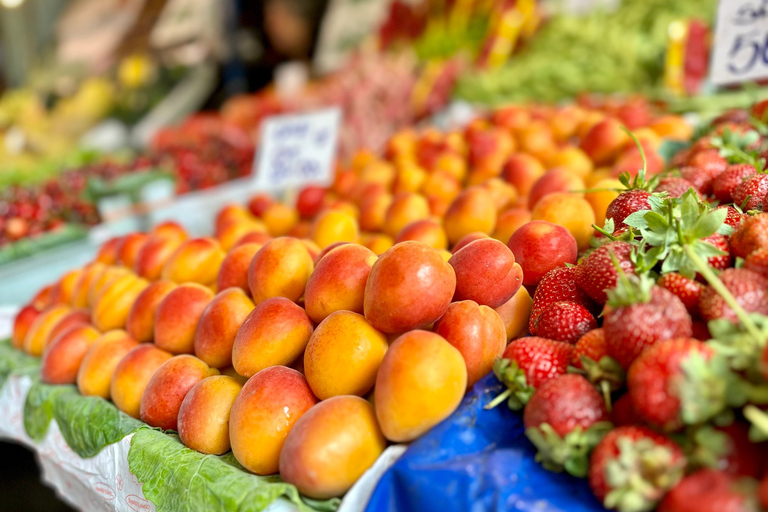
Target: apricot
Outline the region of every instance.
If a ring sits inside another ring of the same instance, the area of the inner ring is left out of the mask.
[[[650,128],[659,136],[663,138],[677,141],[686,142],[691,139],[693,130],[692,126],[681,117],[673,115],[659,117],[651,123]]]
[[[549,124],[552,130],[553,136],[556,142],[562,143],[574,136],[583,117],[581,110],[577,107],[569,106],[555,112],[550,120]]]
[[[150,344],[143,344],[131,348],[119,361],[114,369],[110,386],[110,395],[112,400],[117,408],[130,416],[139,419],[141,400],[145,390],[151,378],[162,365],[174,356],[170,353]]]
[[[304,350],[312,333],[313,327],[311,320],[303,309],[284,297],[273,297],[258,304],[245,320],[237,333],[232,351],[232,363],[237,373],[249,377],[270,366],[287,365],[296,359]]]
[[[380,366],[375,385],[375,413],[384,436],[392,442],[407,442],[417,438],[449,416],[458,406],[463,398],[467,382],[467,370],[461,352],[440,336],[426,331],[416,330],[404,334],[392,343]]]
[[[83,272],[83,269],[75,269],[64,274],[54,286],[51,292],[51,303],[56,303],[68,305],[72,303],[76,285]]]
[[[514,187],[500,178],[490,178],[479,186],[488,191],[492,198],[497,211],[501,212],[516,205],[518,201],[518,193]]]
[[[496,309],[505,326],[507,339],[508,342],[519,337],[523,336],[527,333],[532,306],[533,301],[527,289],[523,286],[518,291],[509,301]]]
[[[276,297],[285,297],[295,302],[303,295],[308,280],[314,268],[313,261],[306,247],[299,239],[284,237],[274,239],[263,246],[254,256],[250,264],[248,272],[248,281],[254,304],[258,304],[269,298]]]
[[[461,184],[457,178],[450,174],[444,171],[438,170],[428,175],[421,188],[421,193],[426,196],[432,196],[437,197],[449,204],[457,197],[461,190]]]
[[[42,312],[30,304],[20,309],[15,318],[13,328],[11,341],[13,346],[18,349],[22,349],[24,344],[24,340],[35,320]]]
[[[55,324],[44,343],[43,348],[43,353],[50,346],[51,342],[64,332],[69,330],[73,327],[90,324],[90,315],[88,311],[84,309],[72,309]]]
[[[311,236],[312,232],[312,222],[302,220],[297,223],[291,230],[287,235],[295,238],[306,239]]]
[[[134,267],[135,260],[139,252],[148,239],[148,235],[142,233],[136,232],[125,235],[122,239],[117,250],[117,263],[122,265],[130,269]]]
[[[456,278],[453,268],[446,262],[438,251],[420,242],[407,241],[396,245],[380,256],[373,266],[366,284],[364,299],[364,311],[366,319],[377,329],[385,333],[399,333],[431,324],[444,313],[451,301],[456,285]]]
[[[589,187],[595,191],[588,191],[583,198],[591,205],[595,218],[595,224],[600,227],[604,226],[606,218],[605,218],[608,205],[620,194],[620,190],[627,188],[617,179],[602,179]]]
[[[500,128],[492,126],[484,129],[468,131],[466,138],[469,152],[468,157],[470,165],[473,169],[486,169],[496,174],[500,172],[501,168],[510,155],[515,149],[515,141],[509,132]]]
[[[74,308],[85,308],[89,307],[88,295],[91,285],[99,276],[103,271],[106,265],[96,262],[90,264],[83,268],[83,270],[74,286],[71,303]]]
[[[214,220],[214,235],[218,236],[226,226],[234,222],[247,221],[254,219],[249,210],[242,206],[237,204],[228,204],[221,209],[217,214]],[[263,195],[254,197],[249,204],[249,208],[253,202],[257,202],[262,199],[269,204],[273,201],[269,196]],[[253,213],[258,217],[261,213]]]
[[[131,275],[130,271],[124,267],[120,267],[106,266],[92,281],[88,293],[88,306],[93,310],[104,289],[114,281],[122,276]]]
[[[478,187],[473,187],[462,192],[453,202],[446,213],[443,224],[450,244],[454,245],[466,235],[477,231],[488,234],[492,232],[495,226],[497,214],[496,208],[491,194],[485,189]]]
[[[362,315],[348,311],[337,311],[321,322],[312,334],[304,354],[304,373],[314,394],[321,400],[340,395],[351,395],[364,396],[374,385],[378,369],[388,347],[386,337],[370,325]]]
[[[270,235],[274,237],[284,236],[289,233],[292,228],[299,220],[299,214],[295,209],[280,202],[275,202],[268,206],[261,216],[261,219]]]
[[[96,262],[108,265],[113,265],[117,263],[118,249],[122,241],[122,237],[113,237],[106,242],[100,247],[94,260]]]
[[[491,238],[488,234],[481,232],[473,232],[465,236],[454,245],[452,251],[453,253],[457,252],[464,247],[475,240]]]
[[[311,258],[314,263],[319,257],[323,249],[322,249],[313,241],[309,239],[304,238],[300,239],[302,243],[305,247]]]
[[[540,177],[544,175],[545,169],[543,165],[534,157],[528,154],[522,153],[518,153],[511,156],[504,166],[502,173],[502,178],[515,187],[521,197],[528,197],[533,186]]]
[[[249,314],[254,308],[254,304],[240,288],[228,288],[219,292],[205,308],[197,324],[194,340],[194,354],[211,367],[220,368],[232,365],[232,348],[239,329]]]
[[[33,356],[38,356],[42,355],[45,343],[56,324],[72,310],[69,307],[62,304],[55,304],[42,311],[32,322],[26,333],[22,347],[24,351]]]
[[[411,162],[405,162],[400,165],[395,175],[394,183],[392,185],[392,191],[396,194],[402,192],[418,192],[422,187],[427,177],[427,173],[422,167],[415,163]]]
[[[575,238],[565,227],[542,220],[538,220],[527,223],[517,230],[508,241],[508,246],[523,270],[523,284],[527,286],[536,286],[545,274],[555,268],[576,263],[578,250],[578,245]]]
[[[77,384],[80,394],[88,396],[99,396],[105,399],[110,399],[110,389],[112,376],[116,367],[126,354],[138,345],[137,341],[132,338],[123,330],[112,330],[102,334],[91,344],[81,362],[77,377]]]
[[[149,234],[151,238],[162,238],[175,240],[180,243],[187,240],[188,236],[184,228],[178,223],[174,221],[166,221],[158,224],[153,228]]]
[[[221,455],[230,450],[229,431],[229,418],[232,406],[243,385],[234,378],[223,375],[216,375],[205,378],[193,386],[186,395],[181,405],[178,416],[178,430],[180,439],[184,445],[199,452],[208,454]]]
[[[264,192],[253,196],[247,203],[248,208],[245,212],[249,212],[254,216],[261,217],[268,207],[272,205],[276,200]],[[236,208],[232,208],[231,216],[234,217],[241,215],[240,211]],[[247,216],[248,219],[253,217]]]
[[[161,273],[161,278],[181,284],[191,282],[197,283],[207,286],[216,282],[219,269],[225,255],[217,241],[210,238],[195,238],[187,241],[181,245],[165,264]]]
[[[136,257],[133,268],[134,272],[139,276],[151,281],[159,279],[164,265],[183,242],[173,238],[159,237],[152,236],[146,242],[139,251]]]
[[[416,221],[404,227],[396,237],[395,243],[398,243],[409,240],[422,242],[429,246],[439,250],[447,249],[448,243],[445,231],[439,221],[432,219],[423,219],[425,220]]]
[[[399,232],[407,225],[418,220],[427,219],[430,215],[430,211],[429,204],[426,198],[420,194],[409,192],[400,192],[402,193],[396,194],[385,215],[384,232],[391,237],[396,237]]]
[[[394,242],[392,238],[383,234],[367,234],[362,237],[361,243],[377,255],[381,255],[393,246]]]
[[[267,233],[256,232],[252,232],[245,235],[237,241],[235,245],[230,250],[230,252],[236,248],[243,245],[250,244],[256,244],[262,246],[273,238]]]
[[[174,354],[191,354],[194,350],[194,338],[198,322],[203,312],[214,297],[214,293],[208,288],[196,283],[187,283],[178,286],[169,292],[160,302],[157,306],[155,316],[154,341],[157,347],[168,351]]]
[[[548,171],[537,181],[532,188],[528,198],[528,209],[533,210],[541,199],[555,193],[564,193],[573,192],[574,195],[581,194],[585,187],[583,180],[577,176],[562,168],[556,168]]]
[[[319,254],[314,258],[314,263],[316,268],[320,260],[324,258],[328,253],[337,248],[344,245],[348,245],[352,242],[339,242],[332,244],[321,250]]]
[[[359,225],[360,229],[368,231],[380,231],[384,226],[387,212],[393,201],[392,195],[382,190],[363,196],[360,201],[360,210]]]
[[[248,378],[237,373],[233,366],[228,366],[220,369],[221,376],[222,375],[228,376],[234,379],[242,385],[243,385],[247,382]]]
[[[77,374],[83,359],[90,346],[99,338],[100,334],[96,329],[89,325],[83,325],[74,326],[63,332],[53,340],[43,355],[40,371],[42,381],[48,384],[76,384]]]
[[[130,336],[142,343],[153,341],[154,337],[155,321],[155,316],[157,308],[160,303],[176,286],[172,281],[161,280],[150,284],[137,296],[129,311],[126,321],[126,330]]]
[[[312,219],[321,209],[325,200],[326,194],[326,189],[322,187],[313,185],[310,185],[303,188],[298,194],[296,204],[296,209],[301,218],[306,219]]]
[[[250,220],[245,220],[232,222],[223,227],[216,238],[220,245],[222,250],[226,252],[236,245],[242,238],[248,235],[257,233],[268,234],[267,229],[263,223],[255,218]]]
[[[322,402],[305,413],[295,424],[286,438],[279,461],[280,475],[283,480],[296,486],[300,493],[312,498],[323,499],[342,496],[371,467],[386,448],[387,444],[377,423],[375,413],[371,404],[362,398],[351,396],[339,396]]]
[[[531,212],[525,208],[521,207],[516,207],[505,211],[499,215],[492,237],[506,244],[514,232],[531,220]]]
[[[473,300],[479,304],[495,308],[505,303],[517,292],[523,281],[523,272],[520,265],[516,263],[514,255],[506,245],[495,239],[489,238],[474,241],[453,254],[449,261],[455,272],[456,278],[456,288],[453,300]]]
[[[281,366],[275,366],[261,371],[249,379],[233,402],[229,419],[229,432],[232,452],[239,463],[247,470],[260,475],[269,475],[278,471],[280,455],[287,436],[299,418],[317,403],[304,377],[297,371]]]
[[[53,292],[54,285],[47,285],[40,289],[34,296],[29,303],[39,310],[43,310],[52,305],[51,296],[52,290]]]
[[[95,327],[103,332],[114,329],[120,329],[125,327],[128,315],[134,302],[139,295],[149,284],[146,280],[137,277],[131,273],[127,273],[118,277],[107,285],[98,298],[92,309],[92,321]]]
[[[583,180],[591,173],[594,168],[594,164],[586,154],[580,149],[576,147],[567,147],[555,153],[549,158],[548,163],[550,168],[562,168],[567,170]]]
[[[464,180],[468,172],[466,159],[460,153],[448,151],[440,154],[436,158],[432,167],[434,172],[443,172],[453,177],[458,181]]]
[[[608,118],[594,125],[586,134],[581,142],[580,147],[585,153],[596,165],[600,165],[612,162],[619,154],[622,148],[630,138],[623,130],[621,124],[618,120],[612,118]]]
[[[246,294],[250,295],[250,288],[248,285],[248,271],[251,261],[262,245],[254,243],[250,243],[237,246],[229,252],[220,265],[219,272],[217,278],[217,289],[222,290],[232,287],[236,287],[242,289]]]
[[[537,204],[532,213],[532,220],[544,220],[565,227],[576,240],[579,249],[587,248],[594,230],[592,226],[595,222],[595,216],[590,205],[584,198],[565,193],[557,193],[545,197]]]
[[[556,150],[556,145],[551,128],[544,122],[534,120],[516,133],[520,148],[523,152],[531,154],[538,158],[545,157]]]
[[[142,396],[140,404],[140,419],[152,427],[156,427],[166,430],[177,430],[179,411],[184,399],[193,386],[207,377],[219,373],[210,368],[202,361],[194,356],[185,354],[172,357],[160,366],[149,381]]]
[[[332,210],[327,210],[316,218],[312,227],[311,238],[321,249],[326,247],[334,243],[342,241],[352,242],[356,240],[358,236],[358,225],[355,217],[349,215],[343,212]]]

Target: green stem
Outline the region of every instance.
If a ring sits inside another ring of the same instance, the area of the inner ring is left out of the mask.
[[[640,170],[641,180],[637,180],[637,176],[634,181],[640,182],[640,181],[644,182],[645,180],[647,169],[647,163],[645,154],[644,149],[635,134],[625,127],[621,128],[631,137],[638,149],[640,153],[643,165],[642,169]],[[642,185],[646,185],[643,182]]]
[[[745,418],[756,427],[761,431],[768,434],[768,416],[761,410],[757,407],[753,405],[747,405],[742,411]]]
[[[593,229],[601,233],[612,241],[616,241],[617,237],[613,236],[613,234],[608,232],[602,228],[597,226],[596,224],[592,224]]]
[[[602,380],[600,383],[600,387],[602,392],[606,407],[607,412],[610,414],[612,411],[611,388],[611,383],[606,380]]]
[[[511,389],[507,389],[500,394],[485,406],[484,407],[485,410],[489,410],[494,408],[506,400],[512,393]]]

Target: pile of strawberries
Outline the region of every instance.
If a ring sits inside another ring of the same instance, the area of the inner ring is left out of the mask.
[[[557,268],[546,273],[535,288],[528,336],[511,342],[493,370],[508,389],[487,407],[506,401],[512,409],[522,409],[526,434],[537,449],[537,459],[547,468],[587,478],[596,497],[608,508],[621,511],[714,512],[768,509],[768,479],[764,462],[768,435],[768,346],[768,213],[762,213],[768,192],[768,130],[763,121],[768,103],[760,103],[749,112],[730,112],[714,121],[708,130],[674,158],[673,169],[648,178],[644,170],[620,178],[629,187],[609,205],[606,221],[576,264]]]

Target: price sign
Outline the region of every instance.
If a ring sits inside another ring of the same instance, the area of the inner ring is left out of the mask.
[[[768,78],[768,0],[720,0],[718,10],[711,74],[711,82],[716,85],[732,84],[764,78]]]
[[[341,113],[338,107],[312,113],[293,115],[276,116],[269,118],[263,123],[257,157],[256,157],[255,180],[257,189],[276,191],[309,184],[330,185],[334,176],[334,158],[336,154]]]

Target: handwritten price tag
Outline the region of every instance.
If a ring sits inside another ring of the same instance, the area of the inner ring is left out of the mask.
[[[711,71],[711,82],[716,85],[734,84],[768,77],[768,0],[720,0],[719,4]]]
[[[312,184],[329,185],[334,177],[334,158],[336,153],[341,112],[337,107],[313,113],[272,117],[263,122],[258,154],[256,158],[255,180],[257,189],[275,191]]]

